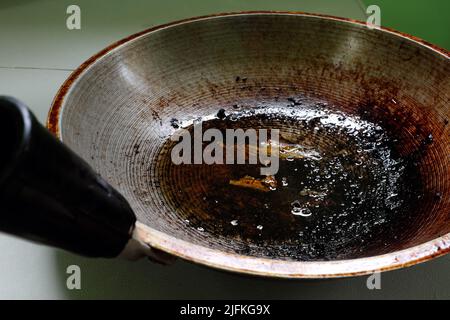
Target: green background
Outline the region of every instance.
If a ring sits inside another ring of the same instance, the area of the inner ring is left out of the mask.
[[[414,35],[446,49],[450,50],[450,0],[364,0],[364,4],[369,5],[373,4],[379,6],[381,10],[381,19],[382,25],[388,27]]]

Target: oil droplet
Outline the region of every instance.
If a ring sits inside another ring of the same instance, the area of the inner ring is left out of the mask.
[[[236,226],[238,225],[238,220],[233,220],[229,223],[231,223],[231,225]]]
[[[262,230],[263,228],[263,226],[262,225],[258,225],[257,228],[258,230]]]
[[[291,211],[292,214],[297,216],[308,217],[312,215],[312,213],[310,209],[306,208],[297,207],[293,207]]]

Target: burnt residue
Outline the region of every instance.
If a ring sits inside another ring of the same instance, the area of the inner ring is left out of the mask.
[[[226,116],[226,114],[225,109],[222,108],[220,109],[219,110],[216,116],[217,116],[217,118],[221,119],[221,120],[225,118]]]
[[[301,105],[301,101],[299,101],[292,97],[287,98],[287,100],[294,106]]]
[[[242,83],[246,83],[248,78],[246,77],[236,76],[235,81],[237,83],[241,82]]]
[[[178,129],[180,127],[179,122],[179,120],[175,118],[173,118],[170,120],[170,124],[174,129]]]
[[[187,221],[192,229],[235,244],[236,250],[243,254],[282,257],[299,260],[321,260],[353,258],[384,250],[397,240],[400,225],[408,220],[419,197],[421,186],[415,167],[410,167],[396,150],[395,139],[376,123],[367,121],[353,115],[326,108],[324,103],[308,103],[306,98],[296,98],[294,106],[291,101],[274,107],[245,109],[233,112],[224,117],[203,123],[203,129],[216,128],[223,131],[228,128],[267,128],[280,129],[283,140],[300,146],[315,156],[280,160],[280,168],[275,177],[277,187],[268,192],[262,192],[230,183],[246,177],[261,179],[260,170],[261,165],[172,165],[170,159],[171,141],[165,148],[158,161],[165,163],[166,170],[160,173],[159,180],[168,202],[173,204],[180,218]]]
[[[162,119],[157,111],[153,109],[150,109],[152,116],[153,120],[158,121],[161,126],[162,124]]]

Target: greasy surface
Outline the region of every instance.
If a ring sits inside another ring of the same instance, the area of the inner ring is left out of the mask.
[[[388,133],[381,127],[357,117],[340,113],[324,103],[313,102],[290,98],[284,101],[279,98],[266,106],[235,106],[225,118],[219,117],[202,123],[203,132],[209,128],[219,129],[225,137],[225,129],[254,129],[275,128],[280,130],[282,145],[293,144],[303,152],[292,152],[284,157],[281,149],[279,170],[275,176],[275,183],[268,185],[254,183],[255,179],[264,181],[265,176],[261,176],[260,169],[262,165],[192,164],[174,165],[170,159],[174,142],[169,140],[158,157],[157,178],[166,201],[186,224],[199,234],[206,233],[214,237],[214,246],[253,256],[272,256],[286,259],[303,260],[324,260],[354,258],[389,252],[399,247],[399,242],[403,240],[405,231],[411,228],[411,222],[421,210],[421,180],[412,159],[399,157],[395,138],[390,138]],[[196,119],[195,125],[199,125],[200,119]],[[205,142],[203,148],[210,143]],[[192,130],[193,123],[188,128]]]
[[[123,47],[117,49],[99,61],[79,78],[65,100],[62,115],[63,140],[89,160],[105,176],[125,194],[141,220],[153,228],[178,238],[204,245],[209,242],[214,247],[216,238],[205,233],[199,234],[186,226],[166,204],[155,177],[155,158],[162,144],[173,131],[169,120],[173,118],[187,120],[210,114],[219,107],[231,106],[236,100],[245,103],[260,102],[275,96],[287,97],[300,94],[321,99],[349,114],[369,114],[375,121],[386,120],[385,124],[399,140],[399,155],[404,156],[415,153],[425,195],[418,230],[410,229],[405,232],[404,241],[396,242],[396,250],[425,242],[448,232],[448,127],[449,65],[445,56],[400,37],[379,31],[370,31],[363,26],[340,21],[280,14],[272,16],[255,14],[248,16],[213,18],[175,26],[143,36]],[[432,142],[425,149],[423,143],[431,133]],[[246,79],[245,83],[235,83],[236,75]],[[400,263],[407,263],[411,257],[406,253]]]

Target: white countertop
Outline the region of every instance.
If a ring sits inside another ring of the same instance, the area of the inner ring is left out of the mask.
[[[366,289],[366,277],[348,279],[293,281],[253,278],[224,273],[179,261],[174,266],[165,267],[153,264],[147,261],[131,262],[114,259],[88,259],[55,249],[34,244],[0,233],[0,299],[144,298],[185,298],[195,299],[234,298],[289,299],[352,298],[356,299],[385,298],[450,298],[450,256],[445,257],[407,269],[382,274],[382,290],[371,290]],[[0,4],[0,93],[15,96],[29,105],[40,121],[44,122],[51,102],[59,87],[72,70],[90,56],[114,41],[151,26],[183,18],[217,12],[226,12],[248,10],[294,10],[324,13],[360,19],[364,19],[363,10],[358,0],[291,1],[227,0],[203,0],[133,1],[99,0],[95,1],[3,0]],[[66,8],[69,4],[78,4],[82,11],[82,30],[68,31],[65,24]],[[66,287],[66,268],[73,264],[81,266],[81,290],[70,291]]]

